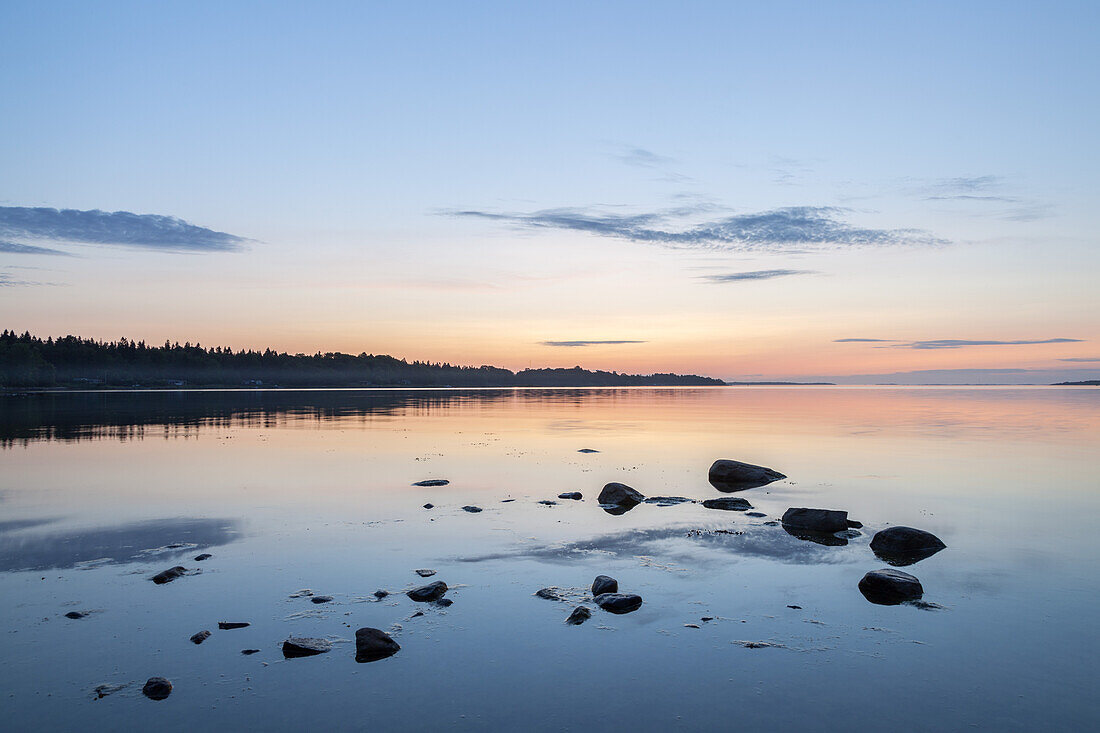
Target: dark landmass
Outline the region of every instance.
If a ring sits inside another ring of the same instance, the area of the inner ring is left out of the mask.
[[[800,382],[778,381],[736,381],[732,382],[724,382],[728,386],[835,386],[836,383],[830,382]]]
[[[1087,380],[1083,381],[1072,381],[1055,383],[1051,386],[1100,386],[1100,380]]]
[[[162,346],[150,346],[141,341],[105,342],[71,336],[46,339],[6,330],[0,335],[0,388],[99,388],[270,387],[362,387],[387,386],[471,387],[671,386],[723,386],[723,380],[700,376],[665,373],[635,375],[580,369],[526,369],[519,372],[492,366],[474,367],[399,359],[388,355],[328,353],[292,354],[270,350],[258,351],[165,342]]]

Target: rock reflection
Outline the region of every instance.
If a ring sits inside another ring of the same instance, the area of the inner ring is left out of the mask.
[[[149,548],[162,548],[155,557],[168,558],[194,553],[195,549],[226,545],[239,537],[239,521],[230,519],[176,518],[141,522],[101,528],[60,530],[52,532],[25,532],[13,530],[0,533],[0,572],[27,570],[66,569],[93,562],[122,563],[138,561],[150,557]],[[23,526],[33,526],[25,521]]]
[[[781,525],[784,531],[791,536],[800,540],[812,542],[824,546],[846,546],[848,543],[848,539],[831,533],[820,532],[790,527],[786,525]]]

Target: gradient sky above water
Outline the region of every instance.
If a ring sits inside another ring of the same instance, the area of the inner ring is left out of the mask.
[[[369,352],[457,363],[693,372],[733,379],[852,378],[856,381],[1037,382],[1100,377],[1100,299],[1098,295],[1100,54],[1094,36],[1100,10],[1096,3],[599,3],[513,4],[5,3],[0,14],[0,326],[33,332],[313,351]]]

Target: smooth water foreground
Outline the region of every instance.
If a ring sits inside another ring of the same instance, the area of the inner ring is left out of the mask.
[[[1100,488],[1100,389],[784,389],[696,389],[82,393],[0,397],[0,718],[9,729],[238,729],[661,730],[1086,730],[1100,726],[1097,622]],[[856,588],[863,573],[886,566],[867,547],[875,530],[905,524],[935,532],[949,548],[908,568],[940,610],[873,605]],[[775,467],[790,479],[739,493],[768,517],[705,509],[700,504],[640,505],[619,517],[604,512],[594,500],[605,482],[621,480],[649,496],[717,497],[706,470],[719,457]],[[866,527],[844,546],[806,542],[769,523],[791,506],[843,509]],[[584,595],[596,574],[610,574],[645,603],[627,616],[601,612]],[[354,630],[365,625],[391,631],[402,648],[394,657],[361,665],[354,660]],[[417,568],[432,568],[451,588],[449,608],[413,603],[400,592],[424,583]],[[328,654],[284,660],[280,643],[289,636],[325,637],[336,642]],[[151,675],[169,678],[175,689],[164,702],[145,699],[140,688]],[[150,576],[176,564],[202,571],[156,586]],[[594,611],[581,627],[562,623],[579,601]],[[539,599],[534,592],[549,585],[565,589],[569,602]],[[335,597],[326,605],[291,595],[305,588]],[[411,487],[429,477],[450,479],[444,488]],[[126,686],[100,699],[93,690],[103,684]],[[246,621],[248,628],[221,631],[218,621]],[[200,646],[188,638],[204,628],[214,633]],[[565,491],[582,491],[583,501],[556,500]]]

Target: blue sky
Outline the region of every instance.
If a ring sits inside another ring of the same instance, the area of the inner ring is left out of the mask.
[[[404,3],[7,3],[0,10],[0,208],[0,305],[8,327],[110,338],[185,339],[300,350],[335,349],[457,361],[699,371],[726,377],[888,373],[934,369],[1021,369],[1078,376],[1100,352],[1100,318],[1091,282],[1097,270],[1098,69],[1098,3]],[[25,225],[25,210],[45,207],[175,217],[241,246],[164,246],[164,220],[82,217]],[[1075,341],[1040,344],[985,344],[921,354],[842,338],[990,341]],[[547,344],[592,341],[584,350]]]

